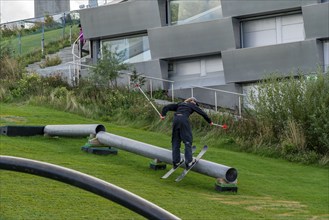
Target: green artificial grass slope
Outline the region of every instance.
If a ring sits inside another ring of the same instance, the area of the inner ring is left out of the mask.
[[[296,164],[276,159],[263,158],[255,155],[231,151],[222,148],[218,145],[210,146],[208,152],[204,155],[204,159],[236,168],[239,172],[238,181],[238,193],[220,193],[214,189],[215,179],[192,171],[179,184],[173,181],[182,170],[182,168],[166,180],[159,179],[170,167],[165,170],[155,171],[148,167],[151,159],[120,150],[117,155],[100,156],[81,151],[81,147],[87,142],[87,138],[69,138],[65,137],[51,138],[42,136],[26,137],[16,137],[0,136],[0,154],[28,158],[47,162],[73,169],[99,178],[130,191],[156,204],[183,219],[329,219],[329,198],[328,169]],[[0,202],[1,206],[0,219],[144,219],[141,216],[113,202],[78,188],[56,181],[28,174],[0,170]],[[146,131],[84,118],[76,115],[51,109],[20,104],[2,104],[0,106],[0,126],[9,125],[33,125],[102,123],[106,128],[108,133],[112,133],[161,147],[169,148],[171,137],[160,133]],[[202,144],[200,137],[196,141],[199,151]]]
[[[41,50],[41,46],[42,34],[41,32],[39,33],[31,34],[22,36],[21,39],[21,49],[22,55],[35,51],[37,49]],[[63,30],[61,27],[60,29],[56,29],[47,31],[44,32],[44,44],[46,45],[52,42],[58,41],[63,39]],[[1,45],[6,45],[10,44],[16,52],[16,54],[19,54],[19,41],[18,37],[13,37],[9,39],[4,39],[1,43]],[[74,33],[79,33],[79,29],[75,24],[72,28],[71,32]],[[65,36],[69,36],[70,32],[70,28],[68,25],[65,29]],[[72,44],[75,40],[77,39],[72,39]]]

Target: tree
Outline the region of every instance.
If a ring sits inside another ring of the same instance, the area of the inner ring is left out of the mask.
[[[47,14],[46,14],[44,19],[45,25],[46,27],[50,27],[54,26],[55,22],[53,17]]]
[[[122,62],[122,57],[123,57],[122,53],[114,52],[109,51],[104,45],[102,48],[102,58],[98,60],[97,64],[96,64],[94,69],[92,70],[92,74],[91,78],[97,85],[101,86],[105,86],[109,88],[113,87],[117,87],[117,78],[119,77],[120,71],[129,70],[130,66],[130,65]]]
[[[135,68],[132,72],[132,75],[130,76],[131,84],[135,85],[142,86],[144,85],[146,81],[145,77],[141,76],[141,74],[137,73],[136,69]]]

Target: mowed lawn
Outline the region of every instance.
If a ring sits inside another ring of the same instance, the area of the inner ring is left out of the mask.
[[[168,165],[166,170],[155,171],[148,167],[151,159],[120,150],[117,155],[102,156],[88,153],[81,151],[81,147],[87,142],[88,138],[73,138],[63,137],[51,138],[42,136],[24,137],[16,137],[0,136],[0,155],[8,155],[38,160],[70,168],[96,177],[116,185],[140,196],[156,204],[183,219],[329,219],[329,175],[328,168],[322,168],[291,163],[283,160],[267,158],[228,150],[221,145],[225,143],[218,138],[218,144],[209,147],[208,152],[204,155],[204,159],[236,168],[239,172],[238,181],[238,193],[227,193],[219,192],[214,189],[215,179],[192,171],[179,184],[173,181],[181,173],[182,168],[165,180],[159,178],[172,167]],[[144,219],[141,216],[111,201],[91,193],[63,183],[29,174],[0,170],[0,219]],[[108,132],[161,147],[170,148],[170,136],[159,133],[87,119],[76,115],[47,108],[20,104],[6,104],[0,103],[0,126],[9,125],[33,125],[102,123]],[[204,138],[196,137],[195,143],[198,147],[198,151],[205,142]]]

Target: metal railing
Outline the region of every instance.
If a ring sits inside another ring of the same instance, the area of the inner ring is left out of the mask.
[[[71,47],[72,47],[72,50],[73,62],[69,62],[69,63],[74,65],[74,74],[72,78],[71,69],[71,65],[69,66],[69,70],[70,76],[73,80],[72,81],[75,86],[79,84],[79,73],[81,69],[81,60],[80,53],[81,55],[80,51],[77,56],[75,53],[75,46],[78,41],[79,46],[79,50],[81,50],[81,44],[80,39],[83,34],[80,34],[77,38],[73,43]]]
[[[69,66],[69,72],[71,79],[73,78],[72,82],[74,83],[74,82],[78,83],[75,85],[78,85],[79,75],[79,71],[75,69],[78,65],[80,71],[81,67],[93,68],[97,68],[94,66],[83,64],[80,63],[81,59],[77,56],[74,53],[74,50],[72,48],[72,53],[74,54],[73,59],[73,61],[72,62],[68,62]],[[148,80],[150,84],[150,88],[149,89],[151,98],[153,98],[153,80],[158,81],[171,83],[171,93],[172,101],[174,101],[174,81],[148,76],[142,75],[138,75],[141,77],[143,77]],[[128,76],[129,76],[128,80],[129,86],[131,82],[131,75],[133,75],[133,74],[129,72],[125,72],[121,71],[120,74],[124,74]],[[74,67],[74,75],[72,75],[71,68],[71,65],[75,66]],[[76,62],[75,57],[78,58],[79,58],[79,62]],[[74,49],[74,46],[72,46],[73,47]]]
[[[238,107],[239,115],[241,118],[242,112],[242,104],[241,97],[247,96],[245,94],[233,92],[217,89],[210,88],[201,86],[192,86],[191,89],[191,95],[193,98],[194,94],[194,88],[204,89],[207,90],[214,91],[215,101],[215,109],[216,113],[218,109],[217,96],[217,92],[219,92],[229,94],[237,95],[238,97]]]
[[[167,82],[171,84],[171,92],[172,102],[174,102],[174,81],[170,80],[163,79],[149,76],[142,75],[138,75],[145,78],[148,80],[149,80],[150,86],[150,95],[152,99],[153,97],[153,80],[164,82]],[[122,74],[126,74],[130,76],[133,74],[131,73],[124,73]],[[129,77],[129,86],[131,82],[131,77]]]

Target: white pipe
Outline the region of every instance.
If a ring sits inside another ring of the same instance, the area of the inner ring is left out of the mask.
[[[97,133],[96,137],[100,143],[109,146],[114,147],[137,154],[153,159],[157,159],[163,162],[170,164],[172,163],[172,151],[167,149],[155,146],[123,137],[105,132],[102,131]],[[237,178],[237,170],[234,168],[201,159],[192,169],[194,171],[199,173],[217,178],[223,178],[229,182],[235,182]]]
[[[174,102],[174,85],[175,84],[171,83],[172,93],[172,102]]]
[[[217,112],[218,109],[217,104],[217,92],[215,92],[215,111]]]
[[[103,125],[99,124],[76,124],[72,125],[49,125],[45,126],[44,130],[44,134],[51,136],[84,136],[95,135],[99,132],[101,131],[105,131],[105,127]]]
[[[239,101],[238,99],[239,103],[238,101],[239,107],[239,116],[241,117],[242,112],[241,107],[241,96],[239,96]]]

